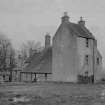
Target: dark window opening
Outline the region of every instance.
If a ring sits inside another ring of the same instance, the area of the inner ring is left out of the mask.
[[[90,39],[86,38],[86,47],[89,47],[89,40]]]
[[[97,65],[99,65],[99,58],[97,58]]]
[[[86,64],[88,65],[89,63],[89,56],[87,54],[85,57]]]

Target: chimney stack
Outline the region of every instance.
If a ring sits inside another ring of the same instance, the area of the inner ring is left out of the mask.
[[[51,45],[51,37],[48,32],[45,36],[45,48],[49,48]]]
[[[60,19],[62,19],[62,23],[67,22],[69,22],[69,17],[67,12],[64,12],[64,16]]]
[[[83,17],[80,17],[80,21],[78,23],[79,25],[84,26],[85,26],[85,20],[84,22]]]

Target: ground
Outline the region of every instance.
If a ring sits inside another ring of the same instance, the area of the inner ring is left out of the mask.
[[[62,83],[2,83],[4,84],[0,84],[0,105],[105,105],[105,85],[103,84],[80,84]]]

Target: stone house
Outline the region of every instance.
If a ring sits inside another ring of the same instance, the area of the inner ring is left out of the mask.
[[[64,15],[61,19],[61,23],[54,36],[52,40],[52,46],[51,43],[51,38],[49,34],[48,33],[45,37],[45,46],[44,50],[39,53],[35,53],[30,60],[29,64],[27,66],[23,71],[25,73],[29,72],[38,74],[42,75],[47,74],[48,77],[52,77],[51,78],[47,80],[53,81],[70,82],[78,82],[79,78],[80,75],[80,77],[84,77],[83,80],[86,77],[88,77],[90,82],[93,82],[99,80],[98,73],[101,71],[102,67],[102,57],[100,53],[97,48],[97,41],[91,32],[86,28],[85,22],[81,17],[79,22],[77,23],[71,23],[73,22],[69,21],[69,17],[66,12]]]
[[[53,79],[54,81],[73,82],[77,82],[78,80],[78,76],[83,76],[85,77],[86,75],[91,78],[91,81],[95,82],[98,78],[99,80],[98,76],[96,76],[98,72],[100,72],[102,68],[102,57],[97,48],[97,42],[95,38],[91,32],[87,29],[85,25],[85,21],[81,17],[79,22],[77,24],[70,21],[69,22],[69,17],[66,12],[65,14],[64,12],[64,16],[62,17],[61,24],[57,30],[55,35],[53,38],[53,44],[52,46],[53,50],[51,51],[53,51],[52,55],[53,53],[52,59],[53,57],[52,64],[52,71]]]

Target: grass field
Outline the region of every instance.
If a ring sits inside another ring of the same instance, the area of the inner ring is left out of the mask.
[[[93,84],[95,85],[89,84],[79,84],[61,83],[21,83],[15,84],[17,83],[10,83],[6,84],[0,84],[0,105],[105,105],[105,85],[103,84]]]

